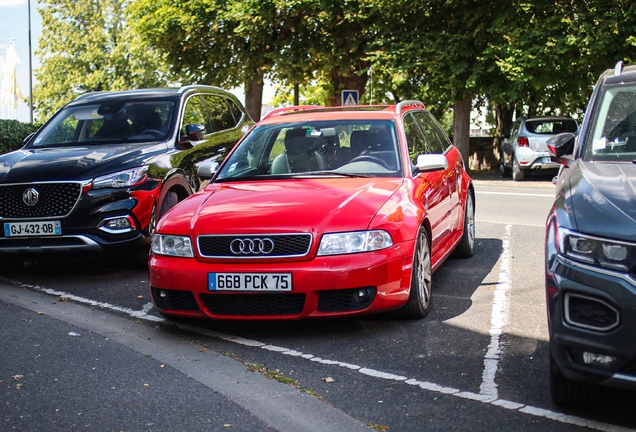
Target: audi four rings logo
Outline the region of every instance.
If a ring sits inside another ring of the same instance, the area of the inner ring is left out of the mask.
[[[29,206],[33,206],[37,204],[39,198],[39,194],[37,190],[33,188],[29,188],[24,191],[22,196],[23,200],[24,203]]]
[[[272,252],[274,248],[274,241],[269,238],[257,239],[259,238],[252,239],[246,238],[244,239],[234,239],[230,245],[230,250],[233,254],[237,255],[264,254],[268,254]]]

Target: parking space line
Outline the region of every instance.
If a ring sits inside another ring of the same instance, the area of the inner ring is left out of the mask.
[[[547,419],[562,423],[575,425],[606,432],[626,432],[635,430],[552,411],[515,402],[499,399],[498,396],[469,392],[428,382],[422,381],[340,361],[321,358],[308,353],[304,353],[283,347],[268,344],[258,341],[230,335],[185,324],[173,323],[178,328],[197,334],[220,339],[240,345],[262,349],[315,362],[325,365],[341,367],[357,371],[367,376],[380,379],[402,382],[408,385],[419,387],[423,390],[491,405],[533,416]],[[142,311],[136,311],[102,302],[95,301],[59,291],[0,278],[14,286],[31,289],[39,292],[88,305],[125,313],[133,317],[154,322],[164,322],[164,319],[149,314],[146,305]],[[509,229],[506,234],[509,239]]]
[[[542,194],[532,193],[506,192],[484,191],[476,191],[476,194],[491,195],[498,195],[521,196],[544,197],[548,197],[554,200],[555,196],[556,195],[552,194]]]
[[[502,239],[502,252],[500,257],[499,276],[493,295],[493,300],[491,312],[491,326],[489,333],[491,337],[487,352],[484,359],[484,367],[482,375],[482,383],[480,387],[480,394],[497,400],[498,396],[497,384],[495,382],[495,377],[498,370],[498,365],[501,352],[500,345],[500,337],[503,333],[503,327],[508,324],[510,301],[509,303],[510,279],[510,244],[512,225],[505,226],[505,233]]]

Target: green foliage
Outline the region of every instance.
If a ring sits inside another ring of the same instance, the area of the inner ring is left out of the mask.
[[[0,119],[0,153],[4,153],[18,149],[23,146],[23,140],[30,134],[37,131],[38,127],[29,123],[25,123],[15,120],[10,120]]]
[[[80,94],[93,91],[123,90],[133,88],[164,87],[167,81],[163,58],[152,49],[144,45],[132,26],[128,25],[126,6],[130,0],[88,0],[79,2],[72,0],[43,0],[38,10],[42,16],[42,34],[37,52],[42,65],[35,73],[37,84],[34,90],[34,108],[38,119],[47,119],[57,110]]]

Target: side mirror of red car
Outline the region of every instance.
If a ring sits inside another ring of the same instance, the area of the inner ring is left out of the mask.
[[[438,154],[420,154],[417,158],[414,173],[415,174],[422,172],[428,172],[444,170],[448,168],[448,161],[444,155]]]
[[[201,180],[210,180],[218,169],[219,163],[215,161],[205,162],[200,164],[197,169],[197,177]]]

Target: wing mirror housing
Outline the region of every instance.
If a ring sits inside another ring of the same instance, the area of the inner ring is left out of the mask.
[[[216,173],[219,167],[219,163],[215,161],[210,161],[208,162],[204,162],[199,165],[197,169],[197,174],[198,178],[204,181],[206,180],[210,180]]]
[[[564,157],[573,154],[576,135],[570,132],[566,132],[554,136],[548,139],[546,144],[552,160],[566,166],[570,165],[572,159]]]
[[[430,172],[444,170],[448,168],[448,162],[445,156],[440,154],[420,154],[417,158],[414,172],[417,173]]]
[[[186,124],[185,128],[186,130],[186,139],[192,141],[199,141],[205,138],[206,132],[205,126],[201,124]]]

